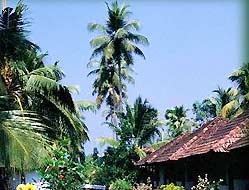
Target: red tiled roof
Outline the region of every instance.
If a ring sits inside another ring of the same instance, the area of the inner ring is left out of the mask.
[[[233,149],[249,145],[249,112],[248,110],[234,119],[229,121],[225,119],[218,117],[208,122],[198,129],[192,133],[188,134],[184,134],[179,136],[173,140],[143,159],[137,162],[136,165],[141,165],[164,162],[171,160],[176,160],[194,155],[203,154],[207,153],[211,151],[218,152],[227,152]]]

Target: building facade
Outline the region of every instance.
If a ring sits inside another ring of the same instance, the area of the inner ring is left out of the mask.
[[[136,165],[148,175],[146,176],[152,178],[154,187],[158,187],[162,184],[166,184],[172,182],[176,184],[184,186],[186,189],[190,189],[197,181],[199,175],[203,177],[207,174],[209,179],[214,180],[224,179],[221,188],[221,189],[228,190],[249,190],[249,111],[247,111],[232,120],[228,120],[218,117],[208,122],[192,133],[187,134],[183,134],[163,146],[145,158],[137,162]]]

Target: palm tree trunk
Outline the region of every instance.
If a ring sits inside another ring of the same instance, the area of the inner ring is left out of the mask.
[[[119,60],[118,63],[118,70],[119,84],[118,86],[119,90],[119,103],[118,104],[119,110],[117,111],[122,112],[123,111],[123,107],[122,103],[123,105],[122,92],[122,79],[121,68],[121,64]]]
[[[114,95],[115,91],[114,90],[114,85],[112,81],[112,91],[113,97],[112,95],[113,101],[113,108],[111,116],[111,121],[113,125],[117,126],[117,118],[118,120],[117,116],[117,112],[116,114],[117,107],[115,103],[115,99]],[[117,137],[115,132],[113,130],[113,139],[116,139]]]

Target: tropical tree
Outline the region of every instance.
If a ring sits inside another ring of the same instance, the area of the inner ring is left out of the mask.
[[[3,10],[0,16],[0,68],[1,72],[0,83],[0,115],[1,119],[0,126],[1,145],[0,162],[5,165],[7,175],[11,172],[11,168],[15,168],[19,170],[27,170],[39,165],[42,158],[48,155],[52,141],[62,136],[68,136],[72,141],[72,150],[79,149],[82,142],[87,139],[87,134],[86,127],[82,120],[80,113],[81,106],[77,107],[72,98],[69,88],[60,82],[64,75],[57,65],[45,66],[42,60],[45,55],[37,55],[38,47],[27,39],[26,22],[23,18],[23,13],[27,7],[20,1],[14,10],[8,7]]]
[[[15,60],[20,60],[21,57],[25,54],[26,50],[29,50],[34,48],[38,48],[39,47],[27,39],[27,32],[26,27],[28,26],[29,22],[27,22],[24,18],[24,13],[27,9],[27,6],[22,3],[22,0],[20,0],[17,4],[16,8],[14,9],[9,7],[5,7],[2,11],[1,15],[0,16],[0,59],[1,65],[6,64],[10,59]]]
[[[91,61],[88,65],[89,67],[94,68],[88,75],[88,76],[96,74],[97,76],[93,84],[93,95],[97,94],[96,102],[97,108],[100,108],[104,100],[106,100],[106,103],[109,107],[109,111],[108,109],[105,113],[106,118],[107,120],[110,116],[112,119],[114,124],[118,122],[113,120],[117,120],[117,114],[119,101],[118,88],[118,80],[119,82],[117,71],[114,66],[114,65],[110,64],[106,65],[96,61]],[[131,83],[134,83],[134,79],[128,74],[134,71],[130,68],[126,67],[127,68],[122,68],[122,78],[126,80]],[[123,89],[124,91],[128,88],[127,87],[124,83],[123,85]],[[123,93],[123,98],[127,98],[127,97],[125,93]]]
[[[117,141],[110,140],[109,138],[105,139],[102,139],[102,144],[106,139],[106,142],[111,144],[117,147],[121,145],[125,145],[127,147],[134,147],[140,157],[144,156],[144,151],[143,153],[142,148],[148,145],[153,143],[153,139],[155,136],[160,134],[159,127],[161,124],[158,118],[158,111],[150,105],[146,99],[143,101],[141,97],[138,97],[135,101],[134,105],[132,107],[126,103],[126,108],[124,113],[118,113],[119,122],[118,127],[111,122],[106,122],[112,129],[116,133],[117,137]]]
[[[216,96],[209,99],[213,102],[212,103],[216,106],[216,114],[217,116],[221,116],[225,118],[229,118],[233,117],[236,113],[239,105],[238,95],[238,91],[234,89],[231,88],[225,89],[218,87],[219,88],[213,91],[214,92],[216,93]]]
[[[133,54],[138,55],[144,58],[145,57],[142,51],[136,44],[148,45],[148,41],[146,37],[132,32],[133,30],[137,31],[140,27],[138,22],[135,20],[129,21],[128,16],[132,13],[126,9],[130,6],[126,5],[119,7],[117,0],[111,4],[110,7],[107,3],[108,17],[105,25],[101,25],[97,23],[90,23],[88,26],[89,31],[97,31],[102,33],[90,41],[91,47],[94,49],[90,60],[100,57],[100,59],[97,70],[96,69],[93,73],[97,74],[97,78],[94,84],[94,93],[97,93],[98,104],[102,103],[105,97],[111,97],[107,99],[107,104],[112,106],[118,102],[117,106],[119,111],[122,111],[122,106],[123,102],[122,99],[125,95],[125,81],[130,81],[129,70],[134,63]],[[116,98],[116,102],[114,101]]]
[[[47,121],[57,124],[57,130],[67,132],[72,138],[81,140],[86,137],[85,127],[80,119],[80,116],[76,109],[70,93],[69,89],[60,82],[64,75],[57,65],[45,66],[42,61],[44,54],[38,55],[37,53],[38,47],[31,42],[27,40],[27,32],[26,27],[28,22],[23,18],[23,14],[27,7],[20,1],[19,1],[13,13],[13,9],[8,7],[4,9],[2,15],[0,16],[1,20],[0,34],[1,47],[2,49],[0,58],[1,62],[1,77],[2,91],[13,99],[14,103],[18,103],[18,105],[21,110],[26,109],[38,112],[46,116],[48,112],[50,117]],[[75,138],[75,134],[83,135],[79,138]]]
[[[214,118],[215,116],[216,118],[216,105],[208,98],[200,102],[198,101],[194,102],[192,107],[192,111],[195,116],[194,120],[201,125],[209,120]]]
[[[118,125],[115,125],[111,122],[106,122],[111,128],[116,133],[117,139],[107,138],[101,138],[101,143],[109,146],[105,151],[103,157],[99,157],[97,161],[99,165],[100,170],[96,173],[96,183],[100,183],[109,184],[113,181],[117,179],[125,179],[133,182],[137,177],[138,172],[136,167],[134,167],[134,162],[138,161],[142,157],[146,156],[146,154],[143,150],[143,148],[153,143],[153,139],[155,136],[160,134],[159,127],[161,123],[158,118],[158,113],[156,109],[151,106],[147,100],[143,100],[139,96],[135,101],[135,103],[131,106],[126,103],[125,111],[118,113],[119,122]]]
[[[12,153],[13,154],[8,156],[17,158],[3,161],[8,162],[14,168],[22,167],[22,169],[28,169],[35,165],[37,166],[40,159],[34,159],[37,155],[41,159],[48,154],[40,155],[44,152],[48,152],[50,146],[44,144],[52,143],[50,142],[63,136],[66,136],[72,139],[72,151],[77,151],[78,154],[81,143],[87,139],[86,127],[82,120],[79,109],[74,103],[68,88],[59,83],[58,76],[62,77],[62,74],[58,67],[53,65],[51,66],[43,66],[32,71],[22,70],[18,67],[13,70],[19,79],[12,78],[11,86],[16,87],[12,89],[18,89],[18,96],[11,94],[6,90],[3,94],[3,90],[9,88],[2,88],[2,95],[1,108],[2,114],[7,117],[2,119],[3,124],[0,130],[4,137],[4,142],[10,144],[7,152],[6,145],[2,144],[5,148],[3,152],[8,154]],[[15,152],[25,153],[25,155],[21,156]],[[16,123],[15,125],[10,123],[9,120]],[[40,154],[37,154],[36,150],[40,150]],[[9,128],[5,127],[7,122]],[[19,146],[12,146],[13,143]],[[9,64],[12,66],[17,66],[14,64]],[[46,142],[41,142],[43,138]],[[16,65],[22,65],[20,63]],[[15,132],[11,132],[12,129]]]
[[[188,109],[185,109],[184,106],[175,106],[175,107],[171,109],[167,109],[165,113],[166,125],[168,128],[168,135],[172,138],[174,138],[183,133],[192,131],[191,130],[191,127],[195,126],[195,124],[191,119],[187,118],[187,115]]]
[[[231,81],[236,83],[237,85],[237,89],[238,89],[241,101],[241,106],[242,110],[244,109],[248,109],[249,101],[249,63],[244,63],[240,68],[240,69],[232,74],[229,78]]]
[[[239,97],[238,90],[230,88],[226,89],[224,89],[220,87],[217,88],[217,89],[213,91],[216,95],[209,98],[205,99],[201,102],[196,101],[193,105],[193,109],[192,110],[195,116],[195,121],[200,124],[200,125],[217,116],[221,116],[221,117],[230,119],[236,115],[240,112],[239,105],[240,107],[240,102]]]

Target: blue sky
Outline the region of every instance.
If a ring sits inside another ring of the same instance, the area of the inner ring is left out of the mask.
[[[130,85],[128,89],[129,102],[132,103],[138,95],[148,99],[151,104],[158,109],[163,118],[165,109],[182,104],[190,109],[193,102],[208,97],[217,86],[228,87],[233,85],[227,79],[228,75],[235,71],[243,61],[242,56],[242,6],[240,1],[233,0],[213,0],[208,1],[198,0],[181,1],[177,0],[157,0],[153,1],[145,0],[119,1],[121,5],[124,1],[131,5],[130,9],[133,13],[130,19],[138,19],[142,26],[139,32],[149,38],[150,46],[142,48],[146,56],[146,60],[135,58],[135,85]],[[25,3],[29,5],[29,12],[27,16],[32,22],[30,38],[41,47],[42,51],[50,53],[45,62],[50,63],[60,60],[59,64],[66,75],[64,83],[70,85],[79,85],[81,89],[80,95],[74,95],[75,99],[94,100],[95,98],[91,96],[93,77],[86,77],[90,70],[86,68],[91,52],[89,41],[97,34],[92,34],[87,31],[87,24],[94,21],[104,23],[106,16],[106,7],[104,1],[85,1],[81,0],[50,1],[26,0]],[[95,139],[101,136],[112,136],[111,130],[101,124],[104,120],[100,110],[97,114],[89,113],[84,114],[89,130],[89,134],[91,141],[86,144],[86,152],[90,153],[96,144]],[[12,6],[16,1],[12,0],[7,3]]]

